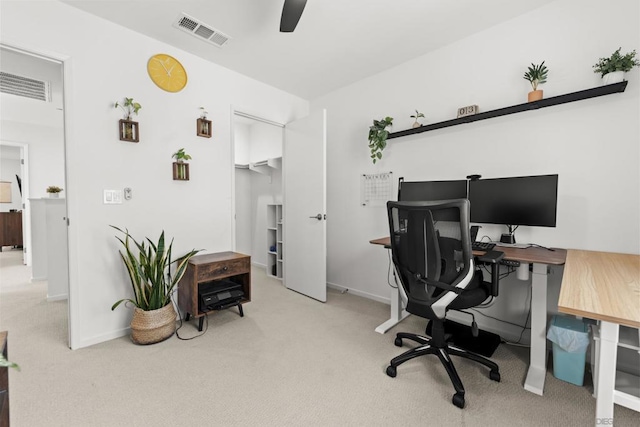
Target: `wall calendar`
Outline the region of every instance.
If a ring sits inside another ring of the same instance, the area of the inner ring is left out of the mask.
[[[361,206],[385,206],[387,201],[392,200],[392,182],[393,184],[392,172],[382,172],[384,173],[370,174],[363,174],[361,177]]]

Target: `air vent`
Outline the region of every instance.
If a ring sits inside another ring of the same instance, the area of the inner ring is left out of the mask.
[[[47,102],[51,102],[50,86],[49,82],[42,81],[3,72],[0,72],[0,92],[29,98]]]
[[[230,39],[230,37],[206,24],[205,24],[190,16],[182,13],[174,23],[173,26],[186,32],[191,34],[195,37],[219,47],[224,46]]]

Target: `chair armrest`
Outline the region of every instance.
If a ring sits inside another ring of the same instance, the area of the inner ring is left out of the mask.
[[[504,252],[492,250],[487,252],[481,256],[477,256],[477,260],[483,263],[488,263],[495,264],[499,263],[500,260],[504,258]]]
[[[492,250],[480,256],[475,257],[479,262],[491,264],[491,295],[497,298],[499,291],[499,270],[500,262],[504,257],[504,252]]]

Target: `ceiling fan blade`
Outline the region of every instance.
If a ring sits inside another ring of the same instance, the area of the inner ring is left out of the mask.
[[[297,25],[299,21],[306,4],[307,0],[285,0],[282,12],[280,28],[280,32],[293,32]]]

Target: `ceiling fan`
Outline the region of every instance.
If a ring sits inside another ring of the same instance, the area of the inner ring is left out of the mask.
[[[280,28],[280,32],[293,32],[295,29],[299,21],[306,4],[307,0],[285,0],[284,2],[281,19]]]

